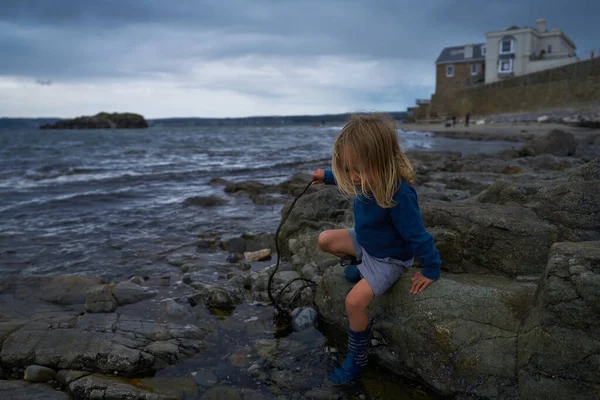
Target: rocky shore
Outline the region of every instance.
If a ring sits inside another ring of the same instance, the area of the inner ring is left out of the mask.
[[[420,295],[409,294],[411,272],[403,277],[391,290],[374,301],[371,311],[384,344],[372,351],[381,364],[400,374],[428,384],[442,394],[458,398],[517,399],[596,399],[600,389],[600,375],[598,325],[600,312],[600,158],[589,158],[600,155],[600,146],[576,139],[573,134],[553,130],[548,135],[535,137],[520,148],[489,156],[462,157],[458,154],[412,153],[410,157],[417,170],[418,189],[424,222],[434,236],[444,264],[442,278]],[[344,279],[336,260],[319,252],[315,245],[319,232],[324,229],[351,227],[352,223],[351,204],[332,187],[300,200],[284,232],[286,248],[295,268],[308,277],[319,280],[317,304],[325,319],[343,330],[347,325],[343,299],[352,287]]]
[[[108,113],[102,112],[92,116],[83,116],[72,119],[59,120],[52,124],[47,124],[40,126],[40,129],[139,129],[148,128],[148,124],[142,115],[131,113]]]
[[[465,399],[596,399],[600,389],[599,337],[600,300],[600,144],[559,130],[544,136],[538,135],[499,154],[463,156],[459,153],[410,152],[409,156],[417,171],[418,190],[424,222],[434,236],[444,264],[442,278],[417,297],[409,293],[411,271],[370,307],[375,323],[371,370],[361,381],[361,398],[391,398],[374,389],[383,376],[375,367],[393,371],[390,382],[406,377],[416,382],[406,398],[424,398],[419,383],[443,396]],[[111,283],[98,278],[74,276],[30,277],[0,280],[0,397],[36,399],[264,399],[304,399],[303,392],[319,384],[345,347],[316,330],[313,298],[324,321],[343,330],[347,327],[343,299],[350,289],[335,258],[319,252],[315,242],[321,230],[352,226],[351,202],[332,187],[317,186],[299,200],[281,234],[282,255],[287,257],[274,279],[276,293],[292,279],[302,277],[319,283],[315,291],[296,281],[281,295],[294,309],[294,333],[277,339],[266,285],[273,261],[246,262],[235,257],[227,264],[224,256],[275,248],[272,234],[227,239],[200,237],[195,244],[181,246],[162,255],[172,268],[157,276],[135,276]],[[304,188],[309,175],[298,175],[282,185],[266,185],[256,182],[214,181],[230,195],[242,195],[267,204],[285,202]],[[187,205],[213,206],[214,198],[191,198]],[[390,386],[388,396],[401,390]]]

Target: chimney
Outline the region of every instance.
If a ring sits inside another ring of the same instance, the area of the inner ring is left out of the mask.
[[[536,21],[536,30],[541,33],[547,32],[546,31],[546,26],[547,22],[546,19],[539,17]]]
[[[473,58],[473,47],[475,47],[471,44],[464,46],[464,55],[465,59],[468,59]]]

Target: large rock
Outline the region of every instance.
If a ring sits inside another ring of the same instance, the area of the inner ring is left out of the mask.
[[[113,294],[114,283],[108,284],[98,285],[90,288],[87,294],[85,302],[85,308],[88,313],[107,313],[115,311],[119,304]]]
[[[178,286],[178,293],[185,299],[176,304],[181,311],[173,314],[168,305],[174,302],[171,287],[152,286],[149,290],[122,285],[122,299],[139,300],[134,303],[121,305],[114,313],[83,313],[84,291],[75,296],[81,303],[61,305],[40,300],[36,296],[49,300],[71,303],[72,299],[64,295],[37,294],[38,290],[32,282],[44,287],[44,281],[37,278],[20,278],[2,288],[7,292],[0,292],[0,337],[2,345],[0,355],[3,376],[22,379],[24,369],[33,364],[58,370],[81,370],[131,376],[150,374],[171,364],[193,356],[204,348],[203,340],[211,324],[208,310],[200,304],[192,309],[186,298],[195,293],[191,287],[184,285]],[[107,294],[112,296],[111,285],[97,285],[98,280],[92,281],[92,288],[108,289]],[[61,281],[69,283],[70,279],[50,279],[54,283]],[[148,299],[150,291],[153,298]],[[88,291],[89,285],[83,285]]]
[[[10,399],[44,400],[69,400],[70,396],[63,392],[58,391],[48,384],[40,383],[32,384],[24,381],[6,380],[0,380],[0,398],[9,400]]]
[[[600,241],[573,243],[558,243],[552,247],[547,268],[536,293],[535,306],[526,319],[520,334],[518,344],[518,363],[520,392],[523,399],[597,399],[600,393]]]
[[[471,267],[478,267],[511,276],[535,274],[544,271],[549,247],[556,241],[557,233],[553,226],[541,220],[532,212],[519,207],[503,206],[483,204],[468,204],[428,203],[421,207],[424,223],[430,229],[435,228],[435,234],[445,268],[454,269],[458,266],[467,270]]]
[[[26,368],[24,376],[24,380],[30,382],[47,382],[56,379],[56,372],[49,368],[37,365],[31,365]]]
[[[26,326],[9,336],[5,341],[0,352],[3,368],[16,367],[33,363],[57,369],[89,369],[99,371],[118,371],[127,375],[156,370],[154,366],[154,355],[127,347],[111,340],[112,335],[95,333],[73,329],[61,329],[47,330],[40,326]]]
[[[102,112],[92,116],[84,116],[71,119],[59,120],[52,124],[41,125],[40,129],[133,129],[146,128],[149,126],[142,115],[131,113],[110,113]]]
[[[32,277],[23,277],[0,280],[0,294],[12,294],[16,299],[33,298],[54,304],[63,305],[83,304],[85,300],[87,292],[91,287],[101,284],[103,280],[93,277],[71,276],[34,276]]]
[[[125,399],[164,400],[180,400],[179,396],[160,394],[162,393],[155,393],[151,390],[146,390],[145,388],[137,387],[118,378],[104,376],[95,374],[72,381],[69,385],[69,389],[77,398],[84,399],[112,399],[116,400]]]
[[[559,233],[559,240],[579,241],[600,240],[600,195],[600,158],[569,172],[567,176],[554,182],[543,182],[517,183],[504,180],[498,181],[477,196],[475,200],[482,203],[487,203],[507,205],[519,205],[524,206],[533,211],[540,217],[557,226]]]
[[[119,305],[123,305],[136,303],[143,300],[151,298],[157,295],[157,291],[152,289],[148,287],[140,286],[139,285],[129,281],[123,281],[115,285],[112,291],[114,297]]]
[[[374,317],[376,330],[382,334],[389,346],[385,351],[393,369],[407,376],[418,377],[445,394],[455,394],[466,393],[487,398],[517,398],[517,379],[515,375],[517,356],[517,337],[522,318],[532,300],[536,284],[515,282],[499,276],[459,275],[445,275],[419,295],[409,293],[412,271],[398,281],[389,291],[375,299],[370,308],[369,314]],[[342,266],[329,269],[324,275],[317,293],[317,304],[325,319],[344,329],[347,327],[344,299],[351,287],[344,279]]]
[[[577,142],[573,134],[556,129],[551,131],[546,135],[544,137],[536,138],[529,140],[521,150],[521,153],[525,155],[536,155],[548,153],[558,156],[572,156],[575,154],[577,146]]]
[[[316,245],[319,233],[326,229],[338,229],[352,226],[353,220],[351,201],[340,193],[336,187],[323,187],[322,189],[302,197],[298,200],[287,221],[282,227],[280,233],[280,247],[283,255],[292,256],[296,254],[303,258],[304,263],[314,262],[320,271],[324,270],[326,266],[336,263],[337,259],[319,250]],[[282,211],[282,216],[288,212],[289,204]]]

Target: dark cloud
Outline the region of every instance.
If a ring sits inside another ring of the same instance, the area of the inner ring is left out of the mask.
[[[0,60],[0,74],[34,76],[42,74],[58,79],[88,79],[119,76],[129,78],[140,72],[177,72],[185,62],[234,58],[246,55],[287,57],[296,56],[356,56],[383,59],[397,58],[433,61],[445,45],[484,41],[486,31],[499,29],[509,25],[532,25],[540,14],[567,32],[582,49],[595,47],[591,40],[598,35],[594,30],[600,10],[599,2],[570,2],[566,13],[563,0],[533,0],[525,2],[514,0],[426,0],[411,4],[394,0],[357,1],[339,0],[304,1],[228,0],[200,1],[74,0],[6,0],[0,3],[0,52],[11,55]]]
[[[301,70],[328,57],[346,61],[347,65],[337,65],[339,69],[350,69],[356,64],[371,61],[383,63],[389,86],[363,84],[350,75],[347,82],[318,82],[324,90],[334,90],[353,101],[388,101],[408,94],[427,98],[433,89],[432,83],[423,83],[423,75],[434,75],[434,61],[443,47],[485,41],[485,32],[513,25],[534,25],[536,17],[545,16],[551,29],[554,25],[565,31],[578,46],[579,54],[600,47],[597,19],[600,14],[600,2],[552,0],[422,0],[415,2],[391,0],[178,0],[2,0],[0,6],[0,76],[66,83],[101,83],[105,81],[170,81],[184,89],[201,87],[222,91],[231,90],[253,96],[278,98],[295,90],[279,86],[285,81],[306,79]],[[203,69],[212,65],[211,75],[219,77],[218,62],[234,69],[238,63],[252,67],[254,72],[246,74],[241,66],[237,76],[226,75],[211,81],[201,79]],[[419,65],[419,71],[407,68],[389,71],[394,65]],[[274,71],[272,76],[259,74],[261,70]]]

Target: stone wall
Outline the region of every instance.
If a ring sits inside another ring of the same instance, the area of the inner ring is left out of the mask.
[[[454,76],[450,77],[446,76],[446,68],[448,64],[442,64],[436,65],[436,94],[444,96],[448,95],[464,88],[466,85],[470,77],[470,63],[456,63],[454,64],[449,64],[454,66]]]
[[[518,112],[526,112],[565,107],[576,107],[600,101],[600,59],[592,59],[562,67],[539,72],[476,87],[453,91],[449,91],[444,87],[433,95],[429,113],[436,116],[464,115],[467,111],[474,115],[487,115]]]

